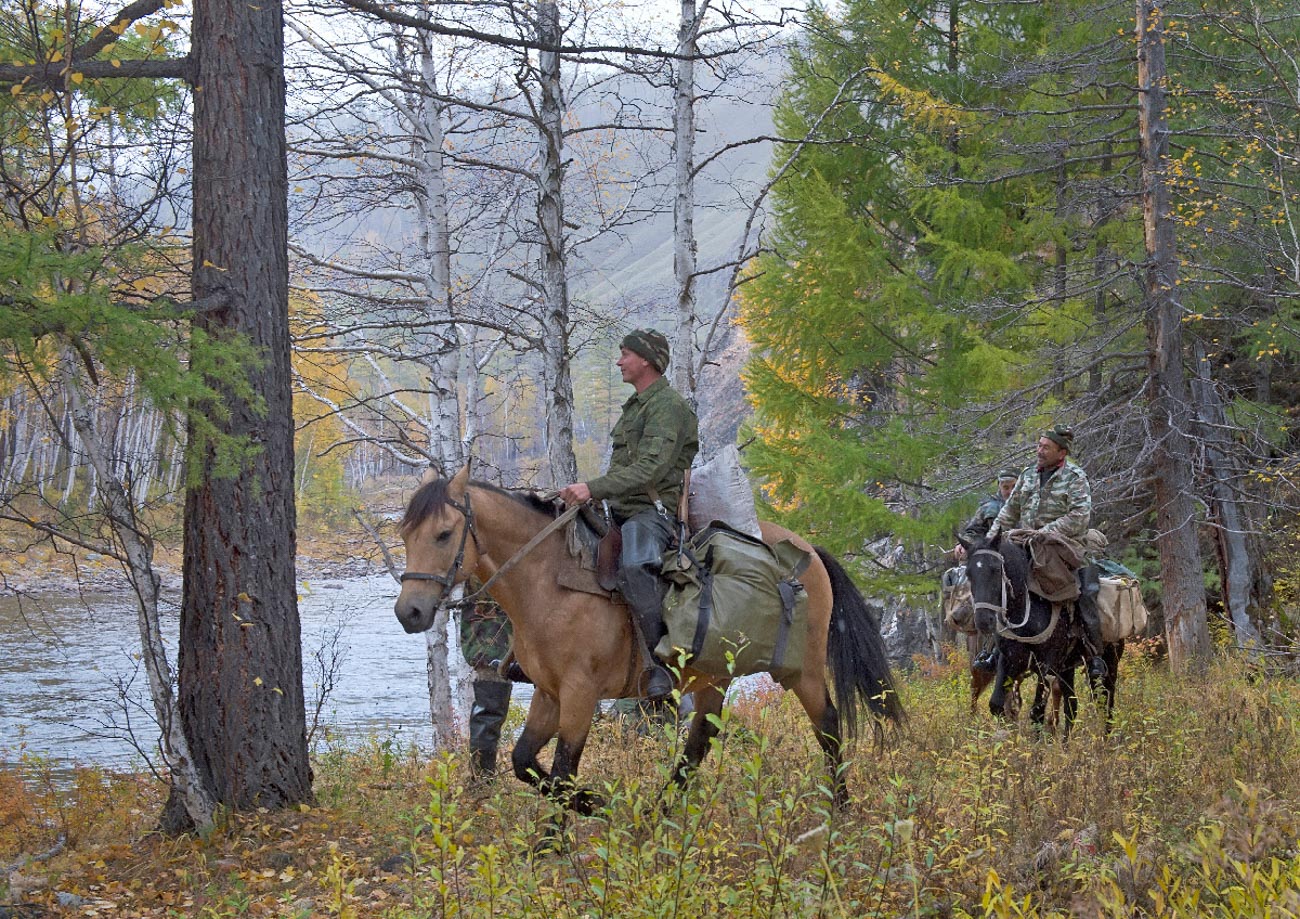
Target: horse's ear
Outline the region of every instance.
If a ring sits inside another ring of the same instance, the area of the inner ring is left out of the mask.
[[[420,481],[420,485],[423,486],[437,480],[440,476],[439,470],[435,466],[430,466],[423,475]]]
[[[463,501],[466,490],[470,480],[470,465],[467,463],[451,480],[448,491],[449,496],[454,500],[458,502]]]

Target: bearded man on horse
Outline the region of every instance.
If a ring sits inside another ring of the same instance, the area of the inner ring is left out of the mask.
[[[1025,467],[989,531],[990,540],[1015,528],[1032,529],[1044,535],[1058,535],[1080,542],[1088,532],[1092,504],[1090,487],[1086,474],[1069,456],[1074,436],[1070,428],[1058,425],[1044,432],[1038,441],[1035,464]],[[1104,660],[1099,608],[1097,601],[1100,589],[1098,568],[1091,563],[1077,569],[1079,593],[1075,606],[1089,657],[1087,664],[1088,676],[1095,681],[1103,679],[1108,671]],[[993,653],[989,653],[986,660],[977,661],[975,666],[985,666],[993,661]]]
[[[621,342],[618,365],[624,382],[631,384],[636,392],[626,401],[611,436],[613,447],[608,472],[598,478],[565,486],[558,495],[569,506],[593,500],[607,502],[614,523],[621,527],[622,545],[618,571],[618,587],[634,615],[647,648],[646,664],[641,682],[645,697],[658,702],[670,696],[675,682],[653,653],[665,630],[662,609],[665,587],[660,575],[663,555],[681,528],[675,513],[684,489],[684,477],[698,451],[698,419],[692,407],[663,378],[669,362],[669,343],[661,333],[648,329],[630,332]]]

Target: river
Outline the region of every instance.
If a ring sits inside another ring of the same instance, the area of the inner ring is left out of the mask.
[[[45,759],[58,769],[78,764],[125,770],[139,768],[144,761],[128,738],[127,724],[147,749],[157,746],[145,674],[138,664],[139,635],[132,595],[122,593],[91,596],[62,595],[33,598],[0,597],[0,762],[13,762],[25,755]],[[339,652],[333,687],[326,699],[314,745],[375,735],[428,748],[431,744],[426,685],[426,643],[423,636],[405,634],[391,611],[398,587],[387,574],[353,579],[314,582],[301,585],[299,606],[303,637],[304,683],[309,722],[321,682],[317,653],[336,643]],[[163,623],[173,665],[178,621],[175,605],[179,597],[172,597]],[[515,701],[525,701],[531,686],[516,686]]]

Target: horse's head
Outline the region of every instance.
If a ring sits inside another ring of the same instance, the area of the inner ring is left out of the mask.
[[[406,551],[406,570],[401,577],[402,585],[395,607],[397,618],[408,633],[423,632],[433,625],[439,603],[449,590],[466,579],[478,563],[478,549],[473,527],[473,514],[469,494],[469,466],[449,480],[437,477],[432,471],[425,476],[409,503],[399,529]]]
[[[1008,564],[999,539],[982,539],[971,542],[962,539],[961,542],[967,553],[966,569],[975,613],[975,626],[982,633],[993,633],[997,626],[996,617],[999,611],[1005,613],[1010,586],[1008,575]]]

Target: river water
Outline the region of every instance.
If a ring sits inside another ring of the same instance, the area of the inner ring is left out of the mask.
[[[55,767],[92,764],[114,769],[138,769],[144,761],[129,739],[128,725],[151,754],[157,744],[145,674],[138,664],[139,637],[136,611],[130,594],[28,598],[0,597],[0,762],[15,762],[25,754],[48,759]],[[398,587],[387,574],[301,585],[299,606],[303,637],[304,683],[309,723],[321,682],[317,653],[338,649],[333,687],[327,695],[314,745],[374,735],[428,748],[431,744],[426,682],[426,637],[404,633],[392,611]],[[164,618],[165,636],[174,668],[177,629],[176,596]],[[532,687],[516,686],[515,701],[523,701]]]

